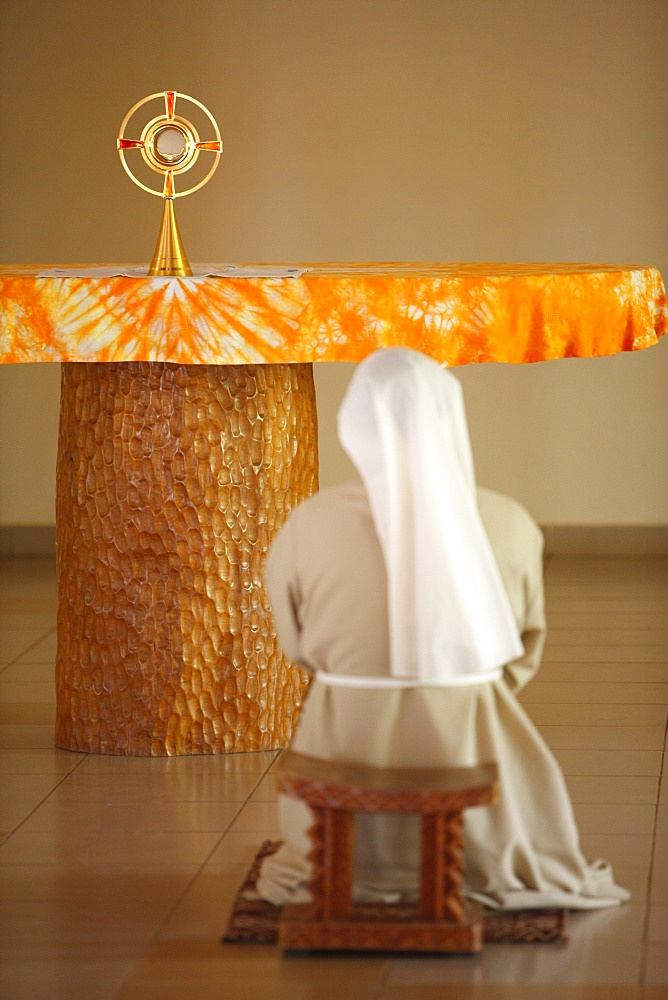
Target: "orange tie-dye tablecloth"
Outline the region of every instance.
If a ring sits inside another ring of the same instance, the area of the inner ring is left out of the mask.
[[[303,266],[200,266],[192,277],[146,277],[139,268],[113,267],[66,269],[22,267],[0,269],[0,362],[71,361],[160,361],[181,364],[236,364],[358,361],[380,346],[408,345],[451,365],[488,361],[522,363],[566,357],[594,357],[655,345],[667,326],[666,296],[661,276],[655,267],[553,263],[548,264],[323,264]]]

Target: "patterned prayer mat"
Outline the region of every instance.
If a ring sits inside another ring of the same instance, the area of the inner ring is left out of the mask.
[[[226,932],[220,940],[224,943],[276,944],[281,908],[257,897],[255,885],[264,859],[280,847],[281,841],[265,841],[261,846],[241,887],[234,904]],[[565,942],[568,938],[566,930],[567,910],[555,909],[512,911],[502,912],[485,910],[484,943],[536,943],[560,941]]]

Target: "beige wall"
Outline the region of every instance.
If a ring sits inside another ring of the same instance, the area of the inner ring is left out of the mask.
[[[0,260],[10,262],[146,261],[152,253],[159,221],[159,203],[132,186],[120,166],[113,145],[123,114],[139,98],[170,87],[203,100],[218,118],[226,147],[219,171],[206,189],[179,203],[179,222],[191,261],[442,260],[596,260],[652,263],[668,277],[668,138],[666,130],[668,4],[663,0],[195,0],[179,4],[164,0],[2,0],[0,6],[2,133]],[[520,497],[542,523],[656,523],[668,521],[667,343],[642,354],[595,361],[566,361],[519,368],[487,365],[461,370],[480,481]],[[0,525],[52,523],[58,384],[57,365],[0,369]],[[324,365],[317,368],[324,484],[346,475],[348,467],[336,443],[333,418],[352,366]]]

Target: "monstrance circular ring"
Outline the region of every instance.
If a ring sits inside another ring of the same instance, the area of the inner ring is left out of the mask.
[[[222,141],[215,118],[202,103],[184,94],[172,90],[153,94],[137,102],[129,111],[122,122],[117,142],[117,147],[123,167],[134,183],[147,192],[163,198],[183,197],[201,188],[212,176],[218,165],[222,151]],[[198,183],[185,190],[176,192],[174,184],[174,175],[184,173],[194,165],[202,151],[214,152],[214,160],[210,169]],[[139,138],[131,138],[126,135],[126,129],[131,118],[144,104],[159,98],[165,99],[165,113],[148,121],[144,127]],[[215,140],[201,141],[194,125],[186,118],[175,113],[177,99],[197,106],[206,116],[214,131]],[[139,150],[145,163],[154,171],[163,175],[165,179],[161,190],[157,190],[144,183],[135,175],[126,159],[127,152],[134,149]]]

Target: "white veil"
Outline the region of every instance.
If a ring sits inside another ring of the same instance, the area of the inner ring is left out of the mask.
[[[390,637],[391,676],[431,684],[466,684],[500,677],[502,666],[522,655],[522,645],[489,541],[477,510],[474,472],[461,388],[456,378],[425,355],[403,348],[383,348],[358,365],[338,414],[339,439],[359,472],[366,487],[387,570]]]

